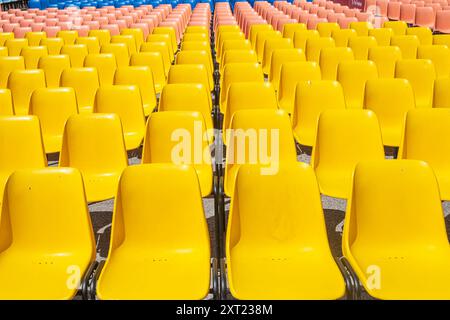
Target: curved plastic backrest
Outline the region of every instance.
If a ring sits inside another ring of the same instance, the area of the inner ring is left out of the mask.
[[[88,54],[84,61],[84,67],[96,68],[98,73],[100,86],[112,85],[114,76],[117,66],[116,60],[114,54],[110,53],[99,53],[97,54]]]
[[[12,57],[0,57],[0,87],[5,88],[7,87],[8,78],[11,72],[17,70],[24,70],[25,68],[24,58],[20,56],[16,56]]]
[[[116,60],[117,66],[118,67],[128,66],[129,64],[129,51],[127,45],[124,43],[109,43],[111,44],[106,44],[101,46],[100,53],[110,53],[114,55]]]
[[[394,78],[395,74],[395,70],[396,62],[402,60],[402,53],[399,47],[393,46],[381,46],[377,47],[369,48],[368,60],[372,61],[377,65],[378,74],[380,78]]]
[[[32,70],[16,70],[11,72],[8,79],[8,87],[11,91],[12,95],[15,114],[20,115],[27,115],[29,110],[29,104],[31,95],[35,89],[42,88],[46,86],[45,81],[45,76],[43,71],[39,69]]]
[[[61,49],[60,53],[63,54],[67,54],[69,57],[71,61],[71,67],[74,68],[78,68],[83,67],[84,60],[85,58],[88,54],[88,50],[86,45],[80,44],[75,44],[71,45],[64,45]]]
[[[93,110],[94,101],[96,92],[99,87],[99,83],[97,70],[94,68],[71,68],[63,70],[60,79],[60,86],[65,87],[71,87],[75,90],[77,98],[78,109],[80,113],[91,113]]]
[[[322,80],[336,80],[337,72],[339,63],[343,61],[349,61],[354,60],[354,56],[353,52],[350,48],[342,47],[335,47],[337,48],[331,47],[333,48],[325,48],[321,50],[320,57],[319,62],[320,60],[320,66],[322,74]]]

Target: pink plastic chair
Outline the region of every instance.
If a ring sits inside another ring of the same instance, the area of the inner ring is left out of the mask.
[[[338,22],[339,26],[343,29],[348,29],[350,24],[350,23],[354,22],[358,22],[357,18],[355,17],[346,17],[344,18],[339,18],[337,22]]]
[[[15,38],[24,38],[26,33],[28,32],[32,32],[32,31],[31,27],[15,27],[13,31],[14,33]]]
[[[61,29],[59,26],[45,26],[42,31],[46,32],[48,38],[49,37],[56,37],[58,32],[62,30]]]
[[[107,17],[101,16],[99,17],[94,17],[93,21],[98,21],[100,26],[104,25],[109,23],[109,21]]]
[[[450,33],[450,11],[446,10],[447,11],[438,11],[436,14],[435,26],[435,30],[436,30],[443,33]]]
[[[436,14],[433,8],[429,7],[419,7],[416,9],[415,18],[415,24],[419,26],[425,27],[434,28],[436,18]]]
[[[367,21],[371,21],[370,20],[372,16],[370,13],[364,12],[357,12],[355,16],[358,20],[359,21],[363,22]]]
[[[82,25],[85,25],[89,27],[91,31],[92,30],[98,30],[100,27],[99,23],[97,22],[99,21],[84,21]]]
[[[134,23],[129,27],[132,28],[138,28],[142,30],[144,37],[144,39],[146,39],[150,31],[149,30],[149,26],[145,23],[140,22],[138,23]]]
[[[355,17],[356,15],[356,11],[354,9],[346,8],[343,11],[343,12],[346,16],[347,17]]]
[[[334,13],[329,13],[327,17],[328,22],[330,22],[337,23],[339,18],[344,18],[346,17],[344,13],[336,13],[332,12]]]
[[[49,26],[56,26],[59,21],[57,20],[59,19],[53,18],[47,18],[45,21],[46,25]]]
[[[118,25],[116,24],[106,24],[108,25],[103,25],[99,28],[105,30],[109,30],[111,35],[112,36],[116,35],[120,35],[120,29]]]
[[[387,13],[389,0],[376,0],[376,11],[378,12],[374,12],[375,14],[383,16],[387,16]]]
[[[317,26],[317,24],[323,22],[327,22],[327,19],[325,18],[319,18],[316,16],[314,16],[310,18],[307,23],[307,29],[311,30],[315,30]]]
[[[13,32],[13,31],[16,27],[20,27],[19,23],[5,23],[2,27],[3,31],[6,32]]]
[[[416,6],[413,4],[403,4],[401,5],[400,14],[400,20],[404,21],[410,24],[412,24],[415,22],[415,18]]]
[[[33,23],[32,22],[31,26],[30,26],[33,32],[38,32],[42,31],[45,26],[45,23],[39,22],[41,23],[35,23],[37,22]]]
[[[71,29],[77,31],[79,36],[81,37],[85,37],[88,36],[90,30],[89,26],[85,25],[73,25]]]
[[[395,2],[389,1],[387,11],[387,15],[389,19],[394,20],[399,20],[400,18],[400,9],[402,4],[399,2]]]

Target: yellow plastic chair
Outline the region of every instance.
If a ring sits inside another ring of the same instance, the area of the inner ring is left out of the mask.
[[[383,23],[383,28],[387,28],[392,29],[392,30],[396,36],[403,35],[405,35],[408,27],[407,23],[403,21],[387,21]]]
[[[450,78],[440,78],[436,79],[434,84],[434,88],[433,107],[438,108],[450,108]]]
[[[212,91],[214,89],[209,87],[209,80],[207,71],[205,66],[201,64],[179,64],[177,65],[172,65],[169,71],[167,83],[169,84],[182,83],[189,83],[202,84],[206,88],[208,92]],[[212,106],[211,97],[209,94],[210,105]]]
[[[86,46],[88,50],[88,54],[98,54],[100,51],[100,45],[99,41],[97,37],[80,37],[75,40],[75,44],[81,44],[86,45]]]
[[[289,116],[284,110],[262,109],[236,111],[232,118],[230,127],[232,131],[228,139],[227,151],[224,180],[224,191],[227,196],[233,196],[236,177],[239,169],[243,164],[257,164],[261,165],[261,174],[275,175],[281,166],[290,163],[297,162],[296,150]]]
[[[209,42],[210,41],[209,38],[208,33],[190,33],[186,31],[183,37],[183,43],[194,41],[205,41]]]
[[[206,197],[212,192],[213,182],[213,174],[209,149],[209,140],[211,140],[207,135],[207,128],[205,124],[203,115],[199,112],[191,111],[169,111],[153,113],[148,120],[144,142],[142,160],[142,164],[149,163],[172,163],[178,165],[188,165],[194,167],[197,173],[199,183],[202,197]],[[174,153],[175,150],[180,150],[179,154]]]
[[[352,49],[345,47],[334,47],[332,48],[326,48],[322,49],[320,54],[319,63],[322,75],[322,80],[329,80],[333,81],[336,80],[338,67],[339,63],[343,61],[354,61],[354,55]]]
[[[401,60],[396,63],[396,68],[395,77],[400,78],[407,79],[410,83],[414,91],[416,104],[416,108],[427,108],[432,107],[433,101],[433,96],[434,82],[436,78],[435,68],[431,60],[421,59],[417,59],[413,60]]]
[[[274,88],[270,83],[264,82],[236,82],[238,83],[233,83],[229,86],[227,102],[227,106],[224,113],[223,128],[222,132],[224,144],[228,144],[228,131],[230,128],[231,120],[233,116],[237,111],[251,109],[278,109],[276,94]]]
[[[317,24],[316,28],[319,33],[321,37],[331,37],[334,30],[340,30],[340,25],[334,22],[321,22]]]
[[[257,56],[255,51],[253,50],[241,49],[243,50],[237,49],[233,50],[229,50],[224,53],[223,60],[221,64],[220,65],[220,74],[223,74],[223,71],[226,64],[231,63],[257,63]]]
[[[144,34],[142,29],[138,28],[125,28],[120,31],[121,36],[122,35],[132,35],[135,41],[135,48],[138,49],[144,41]]]
[[[64,40],[61,38],[44,38],[40,40],[39,45],[42,46],[46,46],[48,51],[49,56],[50,55],[59,55],[63,46],[64,46]]]
[[[337,80],[342,86],[344,90],[344,94],[347,108],[362,108],[364,101],[364,92],[366,81],[378,78],[377,68],[374,62],[370,61],[358,61],[345,61],[340,63],[338,67]]]
[[[27,47],[28,45],[28,40],[25,38],[16,38],[14,39],[7,39],[5,42],[4,46],[7,48],[9,57],[10,56],[19,56],[21,52],[22,48]]]
[[[152,33],[155,34],[169,34],[170,37],[172,42],[172,47],[174,51],[174,53],[177,51],[178,47],[178,42],[174,28],[170,27],[157,27],[155,28],[154,28]]]
[[[381,134],[379,124],[375,113],[369,110],[326,110],[320,114],[317,129],[316,141],[312,151],[311,164],[316,173],[321,193],[331,197],[347,199],[350,195],[355,165],[361,161],[372,160],[384,160],[384,152]]]
[[[400,145],[403,132],[406,115],[408,111],[415,108],[414,93],[412,87],[406,79],[375,79],[373,80],[368,80],[366,84],[364,106],[365,108],[373,111],[377,116],[380,126],[384,145],[397,147]]]
[[[8,87],[11,91],[13,101],[14,111],[15,115],[27,115],[29,112],[29,105],[31,96],[34,90],[45,87],[45,76],[43,71],[39,69],[32,70],[16,70],[11,72],[8,79]]]
[[[328,37],[324,38],[316,38],[308,39],[306,42],[306,47],[305,52],[307,61],[309,61],[319,63],[321,50],[325,48],[331,48],[335,47],[335,43],[333,39],[334,38]]]
[[[318,186],[313,170],[305,163],[287,163],[281,165],[277,173],[273,175],[261,175],[261,167],[256,165],[242,165],[238,172],[234,194],[231,201],[226,240],[226,253],[229,285],[232,296],[239,299],[338,299],[345,295],[345,285],[343,277],[333,258],[328,242]],[[255,260],[259,266],[255,270]]]
[[[281,68],[279,88],[278,86],[277,95],[279,108],[284,110],[290,114],[294,113],[294,107],[295,91],[297,83],[307,81],[321,80],[321,71],[319,65],[314,62],[289,62],[283,64]]]
[[[212,88],[214,87],[213,71],[210,67],[209,52],[207,51],[182,51],[177,54],[176,63],[177,64],[200,64],[204,65],[207,71],[208,75],[209,87]]]
[[[379,78],[395,78],[395,68],[397,61],[402,60],[402,53],[399,47],[393,46],[380,46],[378,47],[374,47],[369,49],[368,56],[368,60],[372,61],[376,64]]]
[[[428,59],[432,61],[434,65],[437,78],[446,78],[450,77],[450,48],[445,45],[422,45],[424,46],[419,46],[417,56],[418,59]]]
[[[100,201],[112,198],[116,195],[119,179],[122,172],[128,165],[128,159],[123,138],[121,122],[118,116],[114,114],[82,114],[72,116],[67,120],[64,131],[62,149],[61,148],[59,167],[71,167],[79,169],[82,173],[85,189],[87,201],[91,202]]]
[[[427,27],[411,27],[406,30],[406,35],[414,35],[418,37],[421,46],[422,45],[432,45],[433,43],[433,34],[431,30]]]
[[[262,31],[257,33],[255,49],[258,58],[258,62],[261,63],[263,62],[265,42],[269,39],[283,39],[281,33],[278,31]]]
[[[207,130],[213,130],[214,128],[211,114],[212,106],[207,89],[201,83],[171,83],[173,84],[168,84],[164,87],[159,100],[158,111],[193,111],[198,112],[203,116]],[[210,142],[212,142],[214,137],[209,135]]]
[[[45,57],[48,56],[48,52],[46,47],[42,46],[28,46],[21,49],[21,56],[25,57],[24,58],[25,64],[25,68],[28,69],[37,69],[39,60],[41,57]]]
[[[210,51],[210,45],[209,43],[205,41],[201,42],[195,42],[191,41],[193,42],[187,42],[182,44],[181,49],[183,51],[206,51],[207,53],[208,58],[209,62],[210,70],[213,70],[214,68]],[[228,49],[226,50],[230,50],[232,49]]]
[[[75,90],[77,101],[78,109],[79,113],[92,113],[95,99],[95,95],[99,86],[98,74],[96,68],[72,68],[63,70],[60,80],[60,87],[71,87]]]
[[[124,43],[109,43],[111,44],[102,45],[100,51],[100,53],[110,53],[114,55],[116,60],[117,67],[121,67],[128,66],[129,64],[129,60],[130,58],[128,49],[126,44]]]
[[[128,54],[130,55],[139,51],[137,50],[136,45],[136,41],[133,35],[115,35],[111,37],[111,44],[117,43],[121,43],[126,44],[128,50]]]
[[[174,61],[174,51],[172,47],[172,42],[169,34],[149,34],[147,38],[147,42],[151,42],[150,43],[154,42],[158,42],[158,43],[162,42],[166,44],[167,46],[167,50],[169,54],[169,56],[170,62]],[[140,47],[141,49],[142,52],[142,43]]]
[[[71,45],[64,45],[61,49],[60,53],[62,54],[66,54],[69,56],[71,63],[71,67],[74,68],[78,68],[83,67],[84,60],[85,58],[88,54],[88,50],[86,45],[80,44],[75,44]]]
[[[63,39],[65,45],[70,45],[75,44],[75,42],[78,37],[78,32],[75,30],[60,30],[62,31],[58,31],[56,36]]]
[[[370,29],[368,35],[375,38],[378,45],[379,46],[389,46],[391,41],[392,36],[394,36],[394,32],[392,29],[388,28],[373,28],[375,29]]]
[[[414,35],[405,35],[403,36],[393,36],[391,39],[391,46],[395,46],[399,47],[402,53],[402,58],[405,59],[416,59],[417,53],[418,48],[420,44],[418,37]]]
[[[155,93],[159,94],[166,83],[166,76],[164,62],[162,57],[159,52],[142,52],[134,54],[130,57],[130,66],[145,66],[149,67],[152,71],[155,89]]]
[[[288,23],[283,25],[283,30],[282,34],[283,38],[287,38],[292,40],[293,42],[294,38],[294,33],[298,31],[305,30],[307,30],[307,28],[305,24],[301,23]],[[270,26],[272,25],[267,25]]]
[[[100,86],[112,85],[117,66],[116,60],[114,54],[110,53],[99,53],[97,54],[88,54],[84,61],[84,67],[96,68],[99,78],[99,82]]]
[[[166,42],[146,42],[141,45],[140,51],[141,53],[146,52],[159,52],[163,58],[165,74],[167,76],[168,71],[172,63],[172,59],[169,54],[170,50]]]
[[[218,63],[221,63],[223,44],[225,41],[234,40],[245,40],[245,36],[242,32],[238,31],[234,31],[232,32],[228,32],[220,34],[217,39],[216,48],[216,58]]]
[[[45,32],[27,32],[25,35],[25,37],[28,41],[28,45],[31,46],[39,46],[41,40],[46,38],[47,37]]]
[[[260,32],[273,31],[273,26],[270,24],[255,24],[250,27],[249,37],[248,38],[250,41],[252,45],[252,49],[255,50],[256,48],[256,42],[257,34]],[[237,31],[240,31],[239,26],[237,26]]]
[[[450,49],[450,36],[447,34],[434,34],[433,37],[433,45],[447,45]]]
[[[357,32],[358,36],[368,36],[369,30],[372,29],[373,29],[373,25],[369,22],[363,21],[360,21],[356,22],[352,22],[349,24],[349,28],[353,29]]]
[[[450,114],[450,110],[446,108],[431,108],[427,109],[422,109],[410,110],[407,115],[403,140],[399,150],[399,159],[406,159],[422,160],[428,163],[431,167],[436,175],[440,190],[440,196],[441,200],[450,200],[450,166],[449,161],[450,153],[448,147],[448,140],[445,138],[449,132]]]
[[[100,47],[106,44],[109,44],[111,39],[111,36],[109,30],[100,29],[98,30],[90,30],[88,34],[89,37],[95,37],[98,39]]]
[[[34,116],[0,116],[0,135],[2,138],[2,142],[0,145],[0,152],[2,155],[0,158],[0,193],[3,197],[0,197],[0,206],[3,201],[4,188],[9,177],[13,172],[20,169],[35,168],[43,168],[47,166],[47,161],[42,140],[39,119]],[[1,233],[5,236],[7,233]],[[6,240],[2,237],[2,241]]]
[[[448,272],[450,265],[450,253],[438,188],[433,171],[426,163],[418,161],[397,161],[385,160],[363,162],[357,165],[354,178],[352,195],[348,202],[344,227],[342,251],[367,293],[374,298],[402,300],[427,299],[449,299],[450,276]]]
[[[293,49],[280,49],[274,50],[272,54],[270,66],[270,70],[268,78],[276,90],[278,89],[280,81],[281,69],[283,64],[290,62],[302,62],[307,61],[304,52],[300,49],[291,48]]]
[[[306,48],[306,44],[309,39],[316,39],[320,38],[320,33],[316,30],[299,30],[294,32],[293,39],[293,43],[295,48],[301,49],[305,52]]]
[[[4,47],[0,47],[0,57],[7,57],[8,55],[8,48]]]
[[[79,283],[91,264],[95,261],[95,240],[89,213],[86,203],[81,175],[76,169],[68,168],[46,168],[38,169],[19,170],[12,174],[7,184],[4,198],[6,205],[2,207],[0,227],[4,235],[0,241],[0,254],[1,258],[0,269],[0,299],[74,299],[78,291]],[[79,275],[72,280],[69,275]]]
[[[230,50],[252,50],[249,40],[240,39],[238,40],[227,40],[223,41],[222,45],[221,56],[219,60],[220,60],[222,64],[222,61],[225,53]],[[202,50],[207,50],[208,52],[208,49],[204,49]]]
[[[377,42],[375,38],[370,36],[357,36],[359,37],[354,37],[350,39],[348,44],[349,48],[353,51],[354,56],[356,60],[368,60],[368,53],[370,48],[377,47]]]
[[[292,117],[294,137],[299,144],[306,146],[313,146],[315,142],[317,129],[318,120],[321,112],[331,109],[346,109],[344,94],[342,87],[337,81],[321,80],[316,81],[298,82],[295,91],[295,97],[293,113]]]
[[[12,115],[14,114],[14,110],[13,106],[12,99],[11,91],[8,89],[0,89],[0,116],[8,115]]]
[[[271,66],[271,62],[272,56],[274,51],[284,49],[294,49],[292,42],[290,39],[280,38],[282,39],[269,39],[265,41],[264,45],[264,49],[262,63],[262,68],[264,73],[268,75],[270,74]]]
[[[210,286],[210,249],[208,229],[202,205],[200,190],[196,172],[192,167],[169,164],[148,164],[137,166],[131,166],[125,170],[120,180],[115,209],[113,215],[112,232],[108,257],[97,282],[97,296],[102,299],[202,299],[208,294]],[[146,244],[147,249],[141,252],[140,244]]]
[[[71,88],[63,87],[61,88],[41,88],[34,91],[31,97],[30,104],[30,114],[39,117],[45,150],[46,153],[53,153],[60,152],[61,149],[63,133],[65,124],[68,118],[73,115],[78,113],[75,91]]]
[[[207,27],[203,26],[187,26],[185,30],[185,34],[183,35],[192,34],[207,34],[209,33],[209,29]],[[183,39],[184,41],[184,38]]]
[[[121,119],[123,129],[125,144],[127,150],[132,150],[136,149],[140,146],[145,134],[145,119],[139,87],[131,85],[117,85],[113,86],[100,87],[97,91],[94,107],[94,113],[116,113]]]
[[[3,46],[5,45],[6,40],[13,39],[14,39],[14,33],[12,32],[4,32],[0,33],[0,45]]]
[[[114,80],[114,85],[134,85],[138,87],[141,95],[144,114],[146,116],[150,115],[157,105],[157,101],[154,86],[153,76],[150,68],[146,66],[132,66],[126,67],[118,68],[115,73]]]
[[[257,63],[230,63],[225,66],[220,86],[221,87],[220,94],[220,110],[222,113],[226,110],[226,106],[229,87],[231,83],[240,82],[264,82],[264,75],[261,66]]]
[[[358,36],[355,30],[351,29],[338,29],[332,31],[331,36],[335,41],[336,48],[337,47],[347,47],[350,38],[356,37]]]
[[[24,70],[25,68],[24,58],[21,56],[8,57],[10,56],[6,57],[0,57],[0,87],[2,88],[6,88],[7,86],[8,78],[11,72],[13,71],[20,70]]]
[[[47,55],[49,56],[44,56],[40,58],[38,64],[38,68],[43,70],[45,74],[46,86],[49,88],[59,87],[60,77],[64,69],[70,68],[70,59],[68,55]]]

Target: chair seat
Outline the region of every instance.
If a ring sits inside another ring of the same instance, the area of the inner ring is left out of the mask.
[[[80,267],[80,278],[89,265],[91,252],[74,254],[65,252],[56,252],[52,254],[36,253],[32,251],[27,251],[11,248],[0,255],[0,299],[31,299],[35,300],[48,299],[71,299],[76,295],[77,291],[76,283],[70,281],[71,274],[76,275],[75,271],[71,271],[70,267],[75,266]],[[73,287],[67,285],[74,284]]]
[[[105,266],[97,285],[97,293],[100,299],[188,299],[202,299],[209,293],[210,265],[208,253],[190,248],[168,249],[157,250],[145,246],[140,248],[123,247],[116,249]]]
[[[127,150],[131,150],[136,149],[141,145],[144,135],[145,131],[145,127],[142,127],[142,132],[134,131],[128,131],[127,133],[125,127],[124,130],[124,137],[126,148]]]
[[[372,289],[365,287],[369,294],[375,298],[384,299],[450,299],[450,274],[448,271],[450,267],[450,251],[449,247],[443,248],[424,248],[413,247],[400,250],[395,248],[392,255],[387,251],[387,247],[369,249],[366,247],[359,250],[355,244],[352,249],[355,258],[362,271],[360,277],[364,284],[367,275],[366,270],[369,266],[378,266],[380,271],[380,289]],[[403,251],[403,255],[398,253]]]
[[[258,248],[250,248],[238,244],[231,252],[232,265],[228,266],[233,297],[240,299],[337,299],[343,297],[345,293],[345,284],[341,274],[329,251],[324,253],[322,249],[302,247],[292,248],[287,253],[284,245],[281,250],[267,248],[266,246]]]

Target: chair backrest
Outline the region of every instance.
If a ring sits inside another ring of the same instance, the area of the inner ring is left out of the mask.
[[[70,59],[68,55],[50,55],[46,56],[40,57],[37,68],[44,70],[46,82],[46,86],[50,88],[53,87],[59,87],[60,79],[63,70],[70,68]]]
[[[331,48],[325,48],[321,50],[319,61],[320,61],[320,66],[323,80],[336,80],[338,66],[340,62],[345,61],[354,60],[354,56],[351,48],[343,47],[333,47]]]
[[[317,24],[316,28],[319,33],[321,37],[331,37],[334,30],[340,30],[340,25],[335,22],[321,22]]]
[[[416,104],[416,108],[424,108],[432,107],[434,82],[436,78],[436,74],[434,66],[431,60],[423,59],[417,59],[413,60],[402,60],[397,62],[396,65],[395,78],[403,78],[408,80],[412,86],[414,91]]]
[[[273,51],[271,59],[269,76],[269,80],[277,91],[279,85],[281,69],[284,63],[292,62],[296,62],[307,61],[304,53],[301,49],[291,48],[289,49],[278,49]]]
[[[46,153],[59,152],[61,148],[62,136],[65,123],[70,116],[78,113],[75,91],[71,88],[60,87],[58,88],[40,88],[35,90],[31,96],[29,113],[38,117],[40,122],[45,149]]]
[[[406,35],[414,35],[418,38],[420,45],[431,45],[433,41],[433,34],[431,30],[427,27],[411,27],[413,28],[408,28],[406,31]]]
[[[109,31],[107,30],[90,30],[89,33],[89,37],[95,37],[98,39],[100,46],[111,43],[110,42],[111,36]]]
[[[60,87],[72,87],[75,91],[77,97],[77,101],[78,109],[80,113],[89,113],[93,111],[94,101],[96,92],[99,87],[99,79],[97,71],[95,68],[72,68],[63,70],[60,79]]]
[[[336,48],[337,47],[347,47],[350,38],[358,36],[355,30],[353,29],[337,29],[332,31],[331,36],[335,41]]]
[[[20,169],[39,168],[43,168],[47,166],[47,161],[42,140],[39,119],[34,116],[0,116],[0,135],[2,138],[2,142],[0,145],[2,157],[0,157],[0,169],[1,175],[0,188],[2,190],[8,176],[14,171]]]
[[[39,45],[48,47],[47,48],[49,56],[50,55],[59,55],[63,46],[64,46],[64,42],[63,39],[59,38],[44,38],[40,40]]]
[[[100,51],[100,43],[97,37],[92,36],[86,37],[88,36],[84,37],[80,37],[75,40],[75,44],[81,44],[86,45],[89,54],[98,54]]]
[[[270,74],[271,67],[271,63],[272,55],[275,50],[282,49],[292,49],[294,48],[291,40],[289,39],[282,38],[280,39],[267,39],[264,44],[264,49],[262,63],[263,72],[266,74]]]
[[[384,144],[388,146],[399,146],[401,141],[406,114],[410,110],[415,108],[414,92],[409,82],[405,79],[374,79],[366,81],[364,105],[364,108],[371,110],[376,114],[380,124]]]
[[[393,46],[380,46],[378,47],[374,47],[369,49],[368,60],[372,61],[376,64],[379,78],[395,78],[395,69],[396,63],[402,59],[402,53],[399,47]]]
[[[51,261],[54,255],[75,256],[85,264],[78,266],[84,271],[95,258],[95,241],[83,186],[83,181],[79,171],[72,168],[43,168],[41,169],[25,169],[14,172],[10,177],[7,184],[1,214],[2,218],[0,227],[2,234],[0,241],[0,248],[13,252],[20,252],[32,250],[38,260],[42,259]],[[45,260],[45,264],[54,264]],[[44,260],[38,263],[44,265]]]
[[[114,55],[116,60],[117,67],[129,66],[129,53],[127,45],[124,43],[110,43],[101,46],[100,53],[110,53]]]
[[[369,32],[369,36],[373,37],[376,39],[378,46],[389,46],[391,41],[392,36],[394,35],[394,31],[390,28],[384,27],[386,28],[378,28],[370,29]]]
[[[98,53],[96,54],[88,54],[84,60],[84,67],[96,68],[99,78],[99,82],[100,86],[112,85],[117,66],[116,60],[114,54],[110,53]]]
[[[357,32],[358,36],[368,36],[369,30],[372,29],[373,29],[373,25],[369,22],[365,21],[360,21],[356,22],[351,22],[349,26],[352,30],[353,29]]]
[[[162,57],[159,52],[142,52],[134,54],[130,57],[130,66],[148,66],[152,70],[153,78],[155,86],[155,93],[161,93],[162,89],[166,82],[166,76],[164,62]]]
[[[300,144],[308,146],[313,146],[315,142],[315,137],[317,129],[317,125],[320,114],[324,111],[330,109],[345,109],[346,107],[344,95],[342,87],[337,81],[319,80],[298,82],[295,90],[294,111],[292,117],[295,138]]]
[[[294,47],[300,49],[302,49],[305,53],[306,45],[307,41],[310,39],[316,39],[320,38],[320,33],[316,30],[299,30],[294,32],[293,39]]]
[[[417,54],[417,50],[420,44],[418,37],[415,35],[404,35],[402,36],[393,36],[391,39],[391,46],[395,46],[399,47],[402,53],[402,58],[405,59],[416,59]]]
[[[25,38],[16,38],[14,39],[8,39],[6,40],[4,45],[8,50],[8,55],[11,56],[19,56],[21,52],[22,48],[28,46],[28,40]]]
[[[368,53],[370,48],[377,47],[377,41],[375,37],[369,36],[357,36],[359,37],[354,37],[350,39],[349,40],[348,46],[352,49],[354,56],[356,60],[367,60],[368,58]]]
[[[112,86],[100,87],[97,91],[95,98],[94,111],[96,113],[115,113],[120,117],[123,129],[125,140],[125,144],[128,151],[139,147],[143,139],[145,130],[145,119],[139,87],[132,85],[116,85]]]
[[[111,44],[117,43],[121,43],[126,44],[128,50],[128,54],[130,55],[137,52],[136,43],[135,39],[133,35],[115,35],[111,37]]]
[[[393,30],[394,34],[394,35],[398,36],[401,35],[405,35],[408,27],[407,23],[404,21],[385,21],[383,25],[384,28],[389,28]],[[391,5],[391,3],[388,4]]]
[[[378,78],[377,68],[374,62],[369,60],[367,61],[356,60],[354,61],[344,61],[339,64],[338,68],[337,79],[341,84],[344,90],[347,108],[362,108],[364,100],[364,92],[366,81],[372,79]]]
[[[306,43],[306,47],[305,52],[307,61],[317,62],[317,64],[320,60],[320,54],[322,49],[335,47],[335,43],[332,37],[325,37],[323,38],[316,38],[308,39]]]
[[[438,108],[450,108],[450,90],[447,89],[450,87],[450,78],[439,78],[435,80],[434,88],[433,107]]]
[[[8,79],[8,87],[11,91],[13,100],[14,110],[16,115],[27,115],[29,110],[29,104],[31,96],[34,90],[39,88],[43,88],[46,86],[45,81],[45,76],[43,71],[39,69],[35,69],[33,70],[16,70],[11,72]]]
[[[432,61],[435,68],[436,76],[438,78],[446,78],[450,77],[450,48],[445,45],[422,45],[418,47],[417,58],[420,59],[428,59]]]
[[[21,56],[16,56],[12,57],[8,56],[9,57],[0,57],[0,87],[2,88],[6,88],[7,86],[8,78],[11,72],[13,71],[20,70],[24,70],[25,68],[24,58]]]
[[[65,45],[74,44],[75,44],[75,40],[78,38],[78,32],[74,30],[62,30],[57,33],[57,37],[63,39]]]

